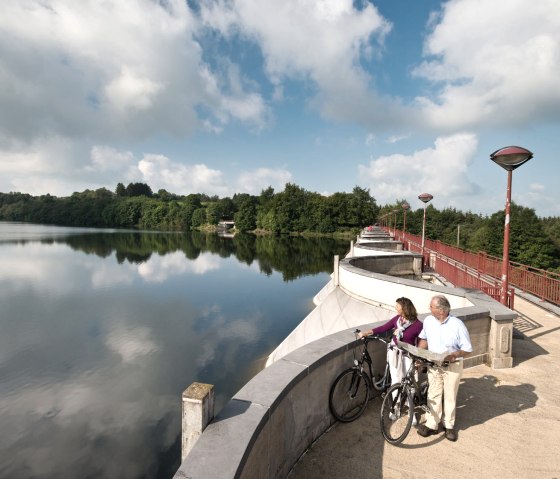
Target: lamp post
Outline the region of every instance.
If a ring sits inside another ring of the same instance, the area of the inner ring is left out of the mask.
[[[394,236],[396,240],[396,237],[397,215],[398,209],[393,209],[393,229],[393,236]]]
[[[401,206],[404,212],[403,225],[403,235],[407,234],[406,233],[406,214],[408,209],[410,209],[410,204],[409,206],[408,202],[404,201]]]
[[[507,306],[508,281],[509,277],[509,244],[510,222],[511,189],[512,179],[512,171],[530,160],[533,156],[532,152],[524,148],[516,146],[509,146],[500,149],[494,152],[490,155],[490,159],[505,169],[508,173],[505,212],[504,236],[502,268],[502,283],[500,295],[500,302]]]
[[[418,196],[418,199],[422,201],[424,204],[423,224],[422,231],[422,236],[421,253],[423,258],[424,258],[425,236],[426,217],[426,213],[427,203],[433,199],[432,195],[428,193],[423,193]]]
[[[403,210],[403,239],[402,237],[403,244],[403,248],[406,249],[406,215],[407,211],[410,207],[410,206],[405,200],[401,205],[401,206]]]

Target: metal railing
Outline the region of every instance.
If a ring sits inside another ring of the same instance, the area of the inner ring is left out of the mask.
[[[469,268],[462,273],[460,268],[456,265],[445,266],[437,261],[434,269],[441,268],[448,268],[448,274],[452,274],[458,280],[463,281],[462,285],[448,279],[459,287],[474,287],[485,290],[481,286],[471,286],[472,282],[478,281],[470,277],[480,278],[493,294],[489,294],[494,298],[494,288],[500,286],[501,282],[502,259],[480,252],[476,253],[460,249],[460,248],[437,241],[425,239],[424,264],[428,264],[430,254],[435,254],[437,258],[448,258]],[[547,301],[556,305],[560,305],[560,274],[540,269],[514,262],[509,262],[509,285],[534,295],[542,300]],[[396,239],[403,242],[405,249],[412,251],[421,252],[421,237],[396,230]],[[455,274],[450,270],[454,267],[458,270]],[[441,271],[442,276],[448,277]],[[499,299],[499,292],[496,297]]]

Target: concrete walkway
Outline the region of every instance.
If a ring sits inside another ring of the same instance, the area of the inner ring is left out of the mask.
[[[312,445],[290,473],[289,479],[338,478],[434,479],[439,478],[519,478],[560,479],[560,317],[516,295],[515,306],[520,316],[514,323],[513,368],[496,370],[482,365],[465,370],[459,391],[456,426],[459,438],[457,443],[448,442],[442,434],[422,439],[413,428],[402,445],[395,447],[384,442],[379,425],[380,397],[372,400],[361,419],[349,424],[337,423]]]

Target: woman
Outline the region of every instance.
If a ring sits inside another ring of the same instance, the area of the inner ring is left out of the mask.
[[[416,309],[411,300],[405,297],[397,298],[395,307],[397,315],[383,325],[366,332],[359,332],[359,338],[373,334],[378,334],[393,330],[392,339],[387,351],[387,360],[389,364],[392,384],[400,382],[408,370],[411,364],[411,360],[408,356],[404,356],[396,346],[398,340],[403,342],[416,346],[418,336],[422,330],[423,324],[418,320]]]

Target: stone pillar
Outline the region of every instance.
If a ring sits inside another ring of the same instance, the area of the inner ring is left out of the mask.
[[[490,364],[493,369],[511,368],[513,364],[512,351],[513,320],[499,321],[492,319],[491,322],[489,343],[490,360]]]
[[[182,393],[182,425],[181,460],[184,461],[187,455],[214,416],[214,386],[209,384],[194,382]]]

